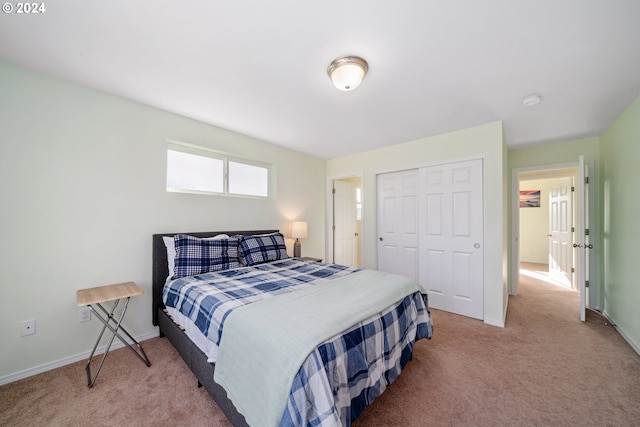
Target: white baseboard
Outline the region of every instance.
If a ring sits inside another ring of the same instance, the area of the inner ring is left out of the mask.
[[[485,317],[484,319],[484,323],[489,325],[503,328],[505,327],[505,323],[506,322],[488,318]]]
[[[54,369],[82,360],[87,360],[91,352],[90,350],[85,352],[54,361],[1,377],[0,378],[0,386]],[[139,342],[153,338],[158,337],[158,330],[134,337]],[[120,340],[114,340],[110,350],[114,350],[125,346]],[[104,353],[106,345],[96,348],[96,355]]]
[[[618,327],[617,323],[609,316],[609,314],[604,311],[600,312],[613,326],[616,330],[623,338],[634,350],[636,353],[640,355],[640,345],[637,344],[639,343],[634,342],[622,329]]]

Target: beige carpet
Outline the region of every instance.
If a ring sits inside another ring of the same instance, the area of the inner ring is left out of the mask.
[[[522,274],[520,295],[510,298],[506,329],[488,326],[479,321],[434,310],[435,338],[417,343],[414,357],[398,380],[353,424],[357,427],[397,426],[640,426],[640,358],[605,320],[591,311],[585,324],[578,319],[578,293]],[[205,391],[196,387],[194,378],[166,339],[151,339],[142,343],[153,365],[148,369],[125,348],[110,353],[94,388],[87,388],[83,361],[0,387],[0,426],[82,426],[86,425],[133,426],[158,425],[185,426],[229,426],[228,422]]]

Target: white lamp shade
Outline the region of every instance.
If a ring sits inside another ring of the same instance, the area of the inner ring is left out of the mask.
[[[295,238],[306,238],[307,236],[307,222],[305,221],[292,221],[291,224],[290,237]]]

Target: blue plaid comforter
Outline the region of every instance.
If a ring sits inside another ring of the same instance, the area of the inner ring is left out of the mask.
[[[281,422],[282,426],[312,425],[323,426],[348,425],[395,379],[409,359],[416,339],[431,338],[432,324],[425,296],[415,292],[382,313],[359,323],[343,333],[322,343],[308,357],[295,378],[284,415]],[[220,341],[226,317],[235,308],[240,306],[353,273],[358,269],[332,264],[312,263],[291,258],[255,266],[187,277],[166,282],[162,297],[166,306],[175,308],[192,321],[206,337],[217,345]]]
[[[185,277],[173,280],[166,284],[163,291],[163,299],[165,306],[175,308],[192,321],[205,336],[217,346],[220,341],[224,326],[224,320],[233,309],[262,299],[269,298],[338,277],[353,273],[358,269],[334,264],[312,263],[292,258],[246,267]]]

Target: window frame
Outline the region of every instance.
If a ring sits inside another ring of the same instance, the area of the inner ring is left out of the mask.
[[[272,198],[274,193],[273,188],[275,168],[273,164],[268,163],[242,157],[225,152],[191,144],[175,141],[169,141],[166,147],[165,154],[169,151],[175,151],[193,155],[212,158],[223,162],[223,192],[218,192],[168,187],[168,155],[166,156],[165,181],[166,191],[172,193],[183,193],[235,197],[265,199]],[[267,196],[262,195],[235,193],[229,192],[229,162],[237,163],[266,169],[267,173],[267,182],[266,184]]]

